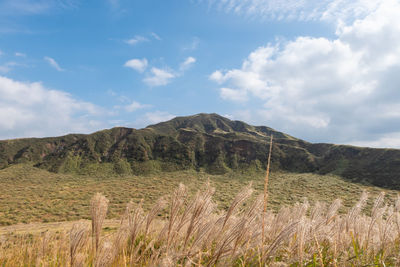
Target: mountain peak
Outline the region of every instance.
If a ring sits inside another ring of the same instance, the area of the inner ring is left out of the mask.
[[[232,120],[215,113],[200,113],[195,115],[189,116],[176,117],[168,121],[146,127],[152,129],[159,133],[167,133],[171,134],[177,131],[182,130],[192,131],[209,134],[218,134],[218,135],[239,133],[242,134],[246,134],[250,136],[258,136],[261,138],[265,138],[273,134],[275,138],[289,139],[293,140],[297,139],[288,135],[265,126],[252,126],[242,121]]]
[[[115,128],[86,135],[73,134],[59,137],[45,138],[31,138],[0,141],[0,169],[19,163],[28,162],[37,167],[56,172],[70,172],[93,175],[106,172],[121,174],[138,174],[154,171],[169,171],[183,169],[201,169],[211,173],[223,173],[233,170],[246,171],[250,169],[262,169],[266,167],[270,135],[274,135],[272,154],[272,169],[296,172],[332,173],[351,179],[367,181],[375,185],[400,188],[400,180],[398,176],[400,172],[400,150],[375,149],[325,144],[312,144],[265,126],[253,126],[241,121],[231,120],[214,113],[210,114],[202,113],[191,116],[179,117],[138,130],[130,128]]]

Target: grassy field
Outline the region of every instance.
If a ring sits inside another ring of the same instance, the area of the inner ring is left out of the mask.
[[[368,200],[368,193],[362,193],[357,202],[344,213],[340,213],[341,201],[310,203],[306,201],[283,207],[276,212],[269,210],[264,213],[263,208],[267,203],[261,193],[254,197],[254,190],[249,186],[243,186],[230,202],[228,209],[219,209],[213,198],[216,191],[210,184],[203,185],[195,195],[189,193],[188,188],[181,184],[163,201],[155,203],[150,210],[145,211],[140,204],[130,202],[120,217],[120,222],[105,220],[108,210],[109,200],[100,193],[94,194],[90,201],[91,222],[87,220],[73,223],[47,223],[54,231],[41,230],[35,233],[22,231],[18,233],[24,226],[12,226],[14,232],[0,234],[0,266],[94,266],[98,267],[143,266],[281,266],[400,266],[399,250],[400,244],[400,197],[393,202],[385,202],[383,192],[374,198],[372,207],[369,211],[363,212]],[[160,220],[157,215],[164,209],[167,215]]]
[[[124,211],[127,203],[132,200],[137,203],[144,199],[144,209],[148,210],[160,197],[169,194],[181,183],[186,185],[190,194],[194,193],[209,180],[216,189],[214,200],[218,205],[220,209],[226,209],[238,191],[251,182],[255,190],[259,192],[263,190],[264,173],[257,172],[249,173],[232,173],[224,175],[210,175],[204,172],[186,171],[159,173],[143,176],[104,176],[98,175],[94,177],[51,173],[47,171],[35,168],[27,164],[21,164],[0,170],[0,225],[6,226],[21,223],[71,221],[82,219],[89,219],[89,207],[90,199],[96,191],[103,194],[110,200],[108,219],[118,218]],[[307,198],[310,202],[319,201],[325,201],[330,202],[337,198],[342,199],[343,206],[340,211],[344,211],[357,201],[363,190],[367,190],[373,196],[384,190],[379,188],[350,182],[334,175],[299,174],[278,172],[272,170],[269,188],[270,195],[269,202],[270,208],[275,210],[284,205],[289,205]],[[387,198],[394,199],[398,192],[384,189]]]

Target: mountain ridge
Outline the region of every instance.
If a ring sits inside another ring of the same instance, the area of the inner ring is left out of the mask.
[[[218,174],[239,170],[243,171],[265,169],[270,135],[274,135],[272,162],[272,169],[294,172],[307,172],[323,174],[333,173],[358,182],[367,182],[381,187],[400,188],[400,149],[379,149],[321,143],[314,144],[275,130],[266,126],[253,126],[241,121],[234,121],[214,113],[210,114],[202,113],[190,116],[180,117],[139,129],[120,127],[98,131],[91,134],[71,134],[58,137],[13,139],[0,141],[0,168],[24,162],[31,162],[36,167],[55,172],[72,172],[95,175],[105,171],[121,174],[141,174],[153,171],[170,171],[184,169],[203,169],[209,173]]]

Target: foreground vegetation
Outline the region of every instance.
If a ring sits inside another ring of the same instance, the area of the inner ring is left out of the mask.
[[[130,175],[111,175],[99,172],[96,176],[52,173],[41,169],[35,168],[28,164],[19,164],[0,170],[0,226],[13,225],[19,223],[73,221],[90,218],[89,203],[94,192],[102,192],[110,201],[107,219],[119,218],[125,209],[126,203],[130,200],[137,204],[144,199],[143,209],[148,212],[159,197],[170,193],[181,183],[186,184],[190,196],[194,195],[199,187],[203,185],[209,180],[216,189],[214,199],[220,209],[226,210],[234,197],[244,185],[252,182],[254,190],[259,193],[263,191],[265,172],[247,170],[243,173],[238,172],[221,175],[211,175],[207,173],[190,170],[186,171],[155,173],[140,176]],[[276,211],[282,206],[289,205],[302,201],[305,196],[312,203],[318,201],[331,202],[337,198],[342,199],[342,207],[339,212],[345,212],[356,203],[361,192],[367,190],[373,197],[378,195],[383,189],[365,184],[354,183],[334,175],[301,174],[282,172],[273,171],[269,183],[269,208]],[[398,191],[392,190],[384,190],[387,201],[395,200]],[[372,208],[372,201],[367,201],[367,207]]]
[[[52,233],[46,232],[39,235],[27,235],[23,236],[5,235],[0,238],[0,266],[199,266],[377,266],[400,266],[399,250],[400,246],[400,197],[393,203],[385,204],[383,192],[374,200],[371,210],[365,215],[365,206],[367,202],[367,194],[363,193],[357,203],[345,213],[339,214],[342,200],[335,200],[329,204],[320,202],[310,205],[308,201],[281,208],[278,212],[269,211],[263,214],[263,195],[252,197],[254,189],[248,186],[239,191],[226,210],[220,210],[213,200],[214,190],[208,183],[191,198],[186,187],[181,184],[170,196],[159,199],[148,212],[144,211],[142,202],[138,204],[130,202],[121,218],[118,229],[111,232],[102,232],[103,224],[108,208],[109,201],[102,195],[98,193],[91,199],[90,211],[92,223],[90,227],[83,222],[74,224],[71,230]],[[167,218],[160,220],[157,216],[164,210]]]

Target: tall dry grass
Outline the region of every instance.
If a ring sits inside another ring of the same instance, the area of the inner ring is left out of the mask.
[[[99,247],[99,244],[102,226],[106,216],[108,208],[108,202],[109,202],[106,198],[106,197],[99,193],[96,193],[91,200],[91,209],[90,209],[92,224],[92,243],[93,254],[94,252],[95,254]]]
[[[68,233],[41,234],[37,236],[1,236],[0,241],[0,266],[290,266],[400,266],[400,198],[394,203],[385,203],[383,194],[376,199],[372,211],[366,215],[364,209],[368,195],[364,193],[357,204],[346,213],[340,214],[341,201],[337,200],[332,203],[318,203],[311,205],[306,201],[282,208],[276,214],[271,211],[264,212],[264,195],[252,196],[253,191],[250,185],[245,187],[235,198],[227,210],[218,210],[212,198],[215,190],[208,184],[191,198],[184,185],[180,185],[170,196],[162,199],[148,212],[143,211],[142,204],[130,202],[121,218],[120,225],[113,233],[100,233],[107,202],[103,195],[95,195],[92,206],[94,217],[92,236],[87,224],[80,223],[74,226]],[[169,212],[166,219],[158,219],[158,215],[162,210]],[[264,237],[262,237],[262,227],[264,215]]]
[[[270,137],[269,152],[268,156],[266,174],[264,184],[264,190],[263,194],[264,198],[263,207],[262,228],[262,240],[261,238],[262,244],[264,244],[265,236],[265,214],[267,210],[268,196],[268,186],[269,182],[270,164],[272,151],[273,137],[273,136],[272,133]]]

